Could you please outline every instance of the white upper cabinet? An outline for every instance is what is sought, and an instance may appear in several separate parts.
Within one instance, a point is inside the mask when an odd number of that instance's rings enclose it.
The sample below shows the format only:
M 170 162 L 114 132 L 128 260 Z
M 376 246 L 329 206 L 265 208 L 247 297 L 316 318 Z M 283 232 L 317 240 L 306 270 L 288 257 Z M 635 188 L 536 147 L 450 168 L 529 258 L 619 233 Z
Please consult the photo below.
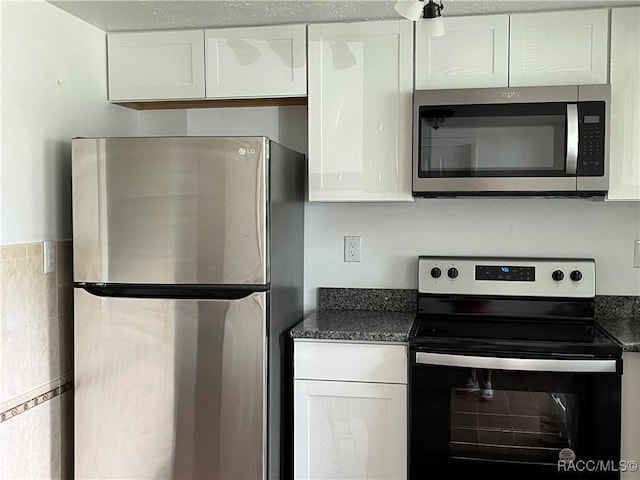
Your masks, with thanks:
M 377 22 L 310 25 L 308 29 L 309 201 L 412 201 L 411 182 L 411 151 L 413 78 L 413 21 L 381 21 Z
M 206 30 L 206 97 L 211 98 L 238 98 L 259 97 L 302 96 L 306 95 L 306 25 L 281 26 L 235 28 Z
M 109 99 L 113 101 L 136 100 L 199 99 L 205 96 L 204 57 L 204 31 L 174 31 L 108 34 Z
M 487 16 L 459 17 L 444 17 L 446 36 L 430 37 L 422 21 L 416 22 L 415 47 L 416 51 L 415 66 L 415 89 L 436 89 L 502 87 L 508 86 L 509 26 L 509 15 L 491 15 Z
M 610 183 L 608 199 L 629 200 L 640 200 L 640 7 L 612 9 L 611 36 L 611 108 L 610 151 Z
M 608 79 L 608 9 L 520 14 L 510 16 L 510 53 L 509 82 L 510 86 L 572 85 L 597 84 L 606 84 Z

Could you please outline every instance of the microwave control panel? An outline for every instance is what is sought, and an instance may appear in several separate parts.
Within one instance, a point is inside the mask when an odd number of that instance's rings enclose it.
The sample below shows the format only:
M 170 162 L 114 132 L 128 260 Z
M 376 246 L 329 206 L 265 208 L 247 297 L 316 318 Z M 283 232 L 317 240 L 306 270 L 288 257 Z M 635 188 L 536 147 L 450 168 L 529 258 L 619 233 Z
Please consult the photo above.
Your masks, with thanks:
M 579 142 L 577 176 L 604 176 L 605 152 L 605 102 L 593 102 L 580 102 L 578 105 L 579 123 Z

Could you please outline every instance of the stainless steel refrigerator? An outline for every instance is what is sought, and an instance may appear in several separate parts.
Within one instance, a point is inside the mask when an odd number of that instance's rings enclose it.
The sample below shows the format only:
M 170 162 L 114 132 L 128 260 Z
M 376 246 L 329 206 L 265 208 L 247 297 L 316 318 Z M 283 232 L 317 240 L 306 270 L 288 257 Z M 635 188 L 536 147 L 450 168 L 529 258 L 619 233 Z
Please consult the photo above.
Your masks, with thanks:
M 286 330 L 302 318 L 303 244 L 305 157 L 263 137 L 160 137 L 152 138 L 128 138 L 76 139 L 72 140 L 75 366 L 75 478 L 125 479 L 279 479 L 293 454 L 280 448 L 289 419 L 283 413 L 284 372 L 290 367 L 283 361 Z

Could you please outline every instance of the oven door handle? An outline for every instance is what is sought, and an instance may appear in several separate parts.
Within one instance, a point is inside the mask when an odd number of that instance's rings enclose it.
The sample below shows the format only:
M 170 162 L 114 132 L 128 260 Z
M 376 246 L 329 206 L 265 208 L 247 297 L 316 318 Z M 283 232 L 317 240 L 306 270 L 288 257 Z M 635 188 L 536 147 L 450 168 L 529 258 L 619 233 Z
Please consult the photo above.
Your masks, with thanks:
M 500 370 L 552 372 L 577 373 L 615 373 L 617 369 L 617 359 L 548 359 L 514 358 L 475 356 L 421 352 L 416 352 L 416 363 L 422 365 L 449 366 Z

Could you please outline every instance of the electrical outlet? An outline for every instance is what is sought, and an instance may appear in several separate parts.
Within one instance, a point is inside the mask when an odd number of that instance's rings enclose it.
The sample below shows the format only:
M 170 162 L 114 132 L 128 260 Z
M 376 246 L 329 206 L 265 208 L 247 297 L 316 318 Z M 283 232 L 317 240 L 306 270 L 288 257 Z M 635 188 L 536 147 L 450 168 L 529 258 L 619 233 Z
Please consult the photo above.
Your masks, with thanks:
M 361 262 L 361 240 L 360 236 L 344 236 L 344 262 Z
M 48 241 L 43 241 L 43 273 L 46 274 L 55 272 L 56 268 L 56 256 L 55 243 L 52 239 Z
M 640 240 L 635 240 L 634 245 L 634 253 L 633 264 L 634 268 L 640 268 Z

